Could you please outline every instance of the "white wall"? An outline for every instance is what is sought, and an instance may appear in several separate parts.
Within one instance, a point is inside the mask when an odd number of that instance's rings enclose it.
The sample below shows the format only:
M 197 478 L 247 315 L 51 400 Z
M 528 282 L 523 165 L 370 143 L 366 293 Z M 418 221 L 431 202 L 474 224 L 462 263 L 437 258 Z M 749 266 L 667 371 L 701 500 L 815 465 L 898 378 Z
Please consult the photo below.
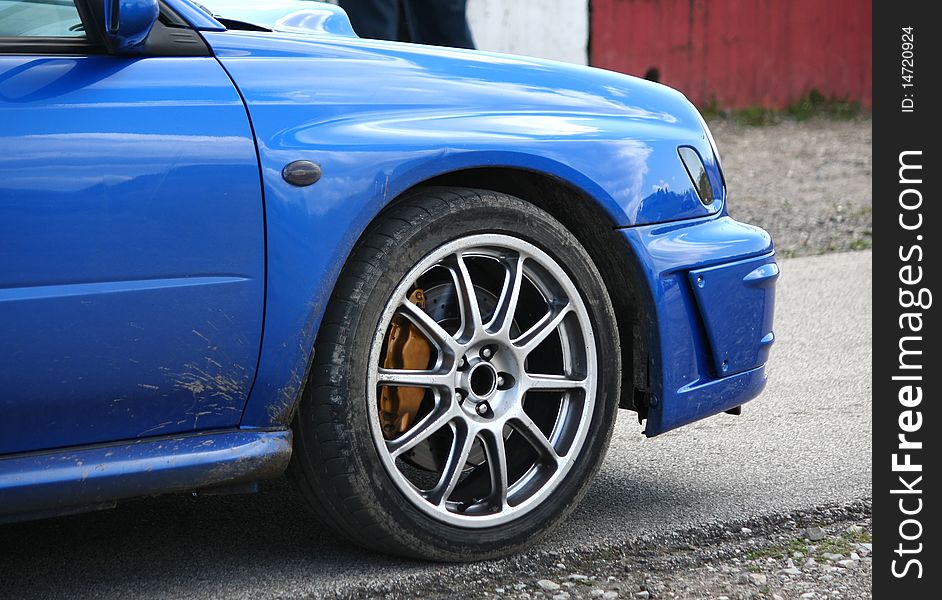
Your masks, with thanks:
M 545 58 L 580 64 L 588 64 L 587 47 L 589 31 L 588 14 L 588 0 L 468 0 L 468 16 L 472 33 L 478 49 Z

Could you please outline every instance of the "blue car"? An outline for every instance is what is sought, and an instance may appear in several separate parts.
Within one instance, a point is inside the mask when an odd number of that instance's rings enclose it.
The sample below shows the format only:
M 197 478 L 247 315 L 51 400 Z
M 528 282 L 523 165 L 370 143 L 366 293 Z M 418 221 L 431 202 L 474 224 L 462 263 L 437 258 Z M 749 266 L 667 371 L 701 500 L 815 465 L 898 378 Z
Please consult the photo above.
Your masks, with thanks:
M 618 408 L 634 411 L 649 437 L 724 411 L 736 413 L 765 386 L 778 267 L 768 233 L 730 218 L 719 154 L 704 120 L 681 93 L 625 75 L 522 57 L 358 39 L 341 8 L 312 1 L 176 0 L 0 0 L 0 521 L 12 521 L 110 507 L 128 498 L 182 491 L 238 492 L 286 472 L 326 524 L 348 539 L 381 552 L 439 560 L 477 560 L 519 551 L 561 522 L 584 494 L 605 453 Z

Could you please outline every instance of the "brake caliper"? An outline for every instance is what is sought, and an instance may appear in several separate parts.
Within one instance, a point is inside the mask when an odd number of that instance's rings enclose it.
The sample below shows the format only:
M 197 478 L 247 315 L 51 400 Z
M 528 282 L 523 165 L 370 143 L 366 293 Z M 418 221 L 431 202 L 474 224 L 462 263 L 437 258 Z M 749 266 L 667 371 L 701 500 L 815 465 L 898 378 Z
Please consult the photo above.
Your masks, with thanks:
M 406 318 L 398 314 L 393 317 L 387 337 L 386 351 L 383 367 L 389 369 L 423 370 L 428 368 L 431 355 L 431 344 L 415 325 Z M 407 431 L 414 422 L 426 393 L 426 388 L 389 386 L 383 386 L 380 391 L 380 411 L 383 435 L 387 439 L 392 439 Z M 416 305 L 424 311 L 426 307 L 426 299 L 423 289 L 415 289 L 409 296 L 409 301 Z

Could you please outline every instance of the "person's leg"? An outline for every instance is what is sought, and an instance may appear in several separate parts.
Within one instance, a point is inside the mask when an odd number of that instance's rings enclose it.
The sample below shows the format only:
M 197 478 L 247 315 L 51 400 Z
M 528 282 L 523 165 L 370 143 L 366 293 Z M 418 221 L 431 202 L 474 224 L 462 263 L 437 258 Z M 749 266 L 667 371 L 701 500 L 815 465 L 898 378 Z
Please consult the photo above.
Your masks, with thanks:
M 354 31 L 362 38 L 391 40 L 395 41 L 399 39 L 400 15 L 399 5 L 401 0 L 340 0 L 340 5 L 347 13 L 350 18 Z
M 466 8 L 467 0 L 406 0 L 407 8 L 407 17 L 411 24 L 414 42 L 424 44 L 473 49 L 475 47 L 466 16 Z

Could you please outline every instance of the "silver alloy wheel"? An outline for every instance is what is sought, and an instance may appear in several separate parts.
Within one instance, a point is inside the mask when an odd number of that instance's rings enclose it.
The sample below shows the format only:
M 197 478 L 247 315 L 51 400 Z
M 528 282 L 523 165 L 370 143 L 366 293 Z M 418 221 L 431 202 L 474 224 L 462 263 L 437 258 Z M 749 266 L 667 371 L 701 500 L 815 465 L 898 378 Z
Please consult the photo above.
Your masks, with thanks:
M 420 510 L 440 521 L 464 527 L 490 527 L 512 521 L 540 505 L 559 486 L 579 456 L 588 433 L 594 408 L 597 379 L 597 356 L 591 321 L 581 295 L 561 265 L 534 245 L 507 235 L 484 234 L 464 237 L 442 246 L 423 259 L 402 279 L 381 316 L 371 346 L 367 394 L 372 437 L 386 469 L 399 490 Z M 381 368 L 387 332 L 396 313 L 408 319 L 430 341 L 436 352 L 430 368 L 422 370 Z M 413 425 L 395 439 L 386 440 L 381 427 L 378 398 L 382 386 L 427 388 L 428 407 Z M 458 311 L 453 333 L 407 298 L 419 279 L 433 271 L 449 274 Z M 431 444 L 434 437 L 446 449 L 431 486 L 423 487 L 408 476 L 404 457 L 422 444 Z M 502 267 L 503 274 L 494 308 L 484 315 L 477 297 L 484 291 L 471 275 L 482 261 Z M 470 487 L 473 472 L 484 470 L 488 493 L 461 497 L 463 485 Z M 559 364 L 556 373 L 530 371 L 536 351 Z M 518 317 L 525 295 L 530 322 Z M 484 457 L 482 463 L 470 460 L 475 450 Z M 541 415 L 540 424 L 530 415 L 536 411 Z

